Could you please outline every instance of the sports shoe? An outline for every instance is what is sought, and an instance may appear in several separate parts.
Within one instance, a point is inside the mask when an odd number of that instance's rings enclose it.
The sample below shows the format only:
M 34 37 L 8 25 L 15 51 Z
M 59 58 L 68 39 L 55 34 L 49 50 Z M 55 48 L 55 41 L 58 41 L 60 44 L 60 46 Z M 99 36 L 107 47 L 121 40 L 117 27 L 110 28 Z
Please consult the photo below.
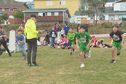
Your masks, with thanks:
M 113 60 L 109 63 L 117 63 L 115 62 L 117 61 Z
M 31 64 L 28 64 L 28 67 L 31 67 Z
M 11 53 L 9 53 L 9 57 L 11 57 Z
M 38 64 L 32 64 L 32 67 L 38 66 Z
M 92 57 L 91 56 L 91 51 L 89 51 L 89 55 L 88 58 Z
M 72 55 L 72 52 L 70 52 L 70 55 Z
M 85 67 L 84 63 L 82 63 L 80 67 L 83 68 L 81 67 Z
M 119 53 L 116 55 L 119 56 L 121 54 Z

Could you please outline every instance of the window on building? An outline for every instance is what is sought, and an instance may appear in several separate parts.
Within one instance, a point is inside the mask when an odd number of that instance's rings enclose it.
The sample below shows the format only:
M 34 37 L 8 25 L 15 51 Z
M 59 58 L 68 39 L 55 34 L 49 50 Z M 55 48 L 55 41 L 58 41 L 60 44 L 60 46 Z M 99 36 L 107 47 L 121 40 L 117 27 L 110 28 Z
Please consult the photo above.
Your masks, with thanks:
M 66 1 L 59 1 L 59 5 L 66 5 Z
M 45 13 L 38 13 L 38 16 L 44 17 L 45 15 Z
M 13 15 L 9 15 L 9 18 L 14 18 L 14 16 Z
M 109 20 L 114 20 L 114 16 L 109 16 Z
M 13 11 L 14 9 L 13 8 L 9 8 L 9 11 Z
M 54 16 L 59 16 L 59 12 L 54 12 Z
M 100 20 L 105 20 L 105 16 L 100 16 Z
M 3 9 L 2 7 L 2 11 L 5 11 L 4 7 Z
M 47 16 L 51 16 L 51 12 L 47 12 Z
M 53 2 L 51 1 L 46 1 L 46 5 L 49 6 L 53 5 Z
M 126 18 L 126 15 L 119 15 L 119 20 L 123 20 L 121 19 Z

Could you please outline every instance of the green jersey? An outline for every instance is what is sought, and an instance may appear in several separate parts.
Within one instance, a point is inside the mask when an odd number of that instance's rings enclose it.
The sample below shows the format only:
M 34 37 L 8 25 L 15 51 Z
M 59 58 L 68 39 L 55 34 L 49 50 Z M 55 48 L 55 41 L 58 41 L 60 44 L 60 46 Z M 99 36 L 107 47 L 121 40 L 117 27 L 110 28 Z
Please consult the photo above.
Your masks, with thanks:
M 68 36 L 69 37 L 69 41 L 72 40 L 76 39 L 75 38 L 75 33 L 70 34 L 72 33 L 68 33 L 67 37 Z
M 85 34 L 79 33 L 79 36 L 78 34 L 77 38 L 80 43 L 80 45 L 85 45 L 86 43 L 86 45 L 90 42 L 88 41 L 92 39 L 92 37 L 86 32 L 83 33 Z

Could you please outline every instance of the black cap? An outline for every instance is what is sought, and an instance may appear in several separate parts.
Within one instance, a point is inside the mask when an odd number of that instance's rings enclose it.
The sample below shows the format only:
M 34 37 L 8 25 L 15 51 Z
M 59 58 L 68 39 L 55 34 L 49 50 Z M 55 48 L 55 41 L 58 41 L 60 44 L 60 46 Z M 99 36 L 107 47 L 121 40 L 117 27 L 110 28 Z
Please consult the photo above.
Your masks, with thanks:
M 81 25 L 80 28 L 81 30 L 81 28 L 86 29 L 86 26 L 85 25 Z
M 32 17 L 38 18 L 35 14 L 31 14 L 31 18 Z

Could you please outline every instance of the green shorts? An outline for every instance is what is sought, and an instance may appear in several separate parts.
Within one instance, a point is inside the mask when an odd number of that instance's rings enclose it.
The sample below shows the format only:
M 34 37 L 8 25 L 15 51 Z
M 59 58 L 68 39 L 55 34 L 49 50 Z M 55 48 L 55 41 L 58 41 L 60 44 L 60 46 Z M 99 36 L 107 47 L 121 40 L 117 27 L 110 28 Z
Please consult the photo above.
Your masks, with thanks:
M 89 54 L 89 50 L 91 49 L 86 49 L 87 46 L 81 46 L 80 44 L 80 52 L 83 51 L 85 51 L 85 54 Z
M 122 46 L 121 47 L 121 42 L 116 42 L 114 40 L 112 46 L 118 48 L 116 49 L 121 50 Z
M 69 45 L 71 45 L 69 46 L 74 45 L 74 40 L 69 40 Z

